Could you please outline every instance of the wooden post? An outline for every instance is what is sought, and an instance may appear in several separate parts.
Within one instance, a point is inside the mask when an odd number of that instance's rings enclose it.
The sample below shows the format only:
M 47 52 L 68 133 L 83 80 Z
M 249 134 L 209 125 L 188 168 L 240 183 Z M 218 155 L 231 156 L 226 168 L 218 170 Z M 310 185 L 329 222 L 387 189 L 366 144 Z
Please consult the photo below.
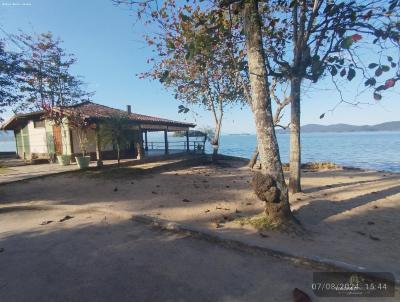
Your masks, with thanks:
M 189 132 L 187 129 L 186 134 L 186 146 L 187 150 L 185 151 L 189 152 L 190 151 L 189 142 Z
M 168 154 L 169 153 L 168 146 L 168 130 L 164 130 L 164 136 L 165 150 L 165 154 Z
M 205 152 L 205 147 L 207 139 L 207 132 L 204 137 L 203 146 L 203 155 Z
M 103 166 L 102 156 L 101 143 L 101 139 L 99 131 L 99 126 L 100 125 L 96 124 L 96 130 L 95 128 L 96 138 L 96 151 L 97 167 L 99 167 Z
M 145 137 L 145 151 L 148 151 L 148 141 L 147 130 L 144 131 Z

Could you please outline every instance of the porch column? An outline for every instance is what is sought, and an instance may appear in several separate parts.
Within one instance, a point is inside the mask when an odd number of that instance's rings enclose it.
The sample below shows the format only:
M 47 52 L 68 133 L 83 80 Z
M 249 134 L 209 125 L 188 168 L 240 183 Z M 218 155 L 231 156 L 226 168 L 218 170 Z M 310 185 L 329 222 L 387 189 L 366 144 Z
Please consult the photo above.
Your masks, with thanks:
M 147 130 L 144 131 L 145 137 L 145 151 L 148 151 L 148 141 Z
M 190 131 L 186 130 L 186 148 L 187 150 L 185 151 L 189 152 L 190 151 L 189 142 L 189 132 Z
M 166 130 L 164 130 L 164 136 L 165 150 L 165 154 L 168 154 L 169 153 L 168 146 L 168 131 Z
M 136 143 L 137 155 L 137 159 L 143 159 L 144 157 L 143 139 L 143 134 L 141 129 L 139 126 L 139 142 Z
M 96 151 L 97 167 L 99 167 L 103 166 L 102 156 L 101 143 L 101 139 L 99 131 L 99 126 L 100 125 L 96 124 L 96 130 L 95 128 L 96 138 Z

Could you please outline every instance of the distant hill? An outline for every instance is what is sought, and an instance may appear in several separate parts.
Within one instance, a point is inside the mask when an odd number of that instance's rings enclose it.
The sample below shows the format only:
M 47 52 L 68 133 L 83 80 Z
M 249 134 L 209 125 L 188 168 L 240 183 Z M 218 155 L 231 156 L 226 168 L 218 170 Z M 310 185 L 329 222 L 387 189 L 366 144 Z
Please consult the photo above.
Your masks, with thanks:
M 393 121 L 391 122 L 387 122 L 375 125 L 361 125 L 361 126 L 345 124 L 322 125 L 316 124 L 308 124 L 301 127 L 302 132 L 350 132 L 373 131 L 400 131 L 400 121 Z M 285 133 L 290 131 L 288 129 L 284 130 L 278 130 L 279 133 L 285 132 Z

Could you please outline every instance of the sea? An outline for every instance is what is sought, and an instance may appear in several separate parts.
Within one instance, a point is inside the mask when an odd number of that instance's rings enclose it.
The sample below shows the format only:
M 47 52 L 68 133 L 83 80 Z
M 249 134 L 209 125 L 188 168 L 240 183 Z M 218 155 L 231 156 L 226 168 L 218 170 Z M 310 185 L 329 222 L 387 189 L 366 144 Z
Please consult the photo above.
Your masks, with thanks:
M 302 162 L 314 162 L 329 161 L 340 165 L 361 168 L 387 171 L 396 172 L 400 172 L 400 132 L 346 132 L 344 133 L 303 133 L 301 138 L 302 148 Z M 219 153 L 229 155 L 250 158 L 256 146 L 256 135 L 221 135 Z M 282 162 L 289 162 L 289 134 L 283 133 L 277 134 Z M 0 141 L 0 152 L 5 151 L 15 151 L 15 141 Z M 184 138 L 170 137 L 169 140 L 173 146 L 173 142 L 184 141 Z M 211 152 L 211 146 L 207 143 L 206 151 Z M 161 138 L 154 137 L 155 140 L 162 142 Z

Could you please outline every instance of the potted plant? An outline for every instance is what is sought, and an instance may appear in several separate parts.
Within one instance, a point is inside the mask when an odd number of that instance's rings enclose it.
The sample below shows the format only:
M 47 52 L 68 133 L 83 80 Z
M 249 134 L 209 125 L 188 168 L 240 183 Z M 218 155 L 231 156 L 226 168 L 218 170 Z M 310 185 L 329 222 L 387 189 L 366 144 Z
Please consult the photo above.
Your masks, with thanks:
M 84 116 L 78 112 L 75 112 L 72 116 L 71 114 L 69 121 L 71 126 L 76 132 L 81 152 L 81 154 L 74 157 L 80 169 L 84 169 L 88 168 L 90 161 L 90 155 L 86 155 L 87 153 L 88 141 L 89 143 L 88 136 L 88 131 L 90 127 L 90 124 Z
M 90 162 L 90 155 L 86 155 L 87 153 L 87 147 L 88 143 L 87 130 L 86 128 L 82 129 L 83 128 L 76 128 L 77 131 L 76 131 L 79 143 L 80 149 L 82 153 L 79 155 L 75 156 L 75 159 L 80 169 L 84 169 L 88 167 Z

